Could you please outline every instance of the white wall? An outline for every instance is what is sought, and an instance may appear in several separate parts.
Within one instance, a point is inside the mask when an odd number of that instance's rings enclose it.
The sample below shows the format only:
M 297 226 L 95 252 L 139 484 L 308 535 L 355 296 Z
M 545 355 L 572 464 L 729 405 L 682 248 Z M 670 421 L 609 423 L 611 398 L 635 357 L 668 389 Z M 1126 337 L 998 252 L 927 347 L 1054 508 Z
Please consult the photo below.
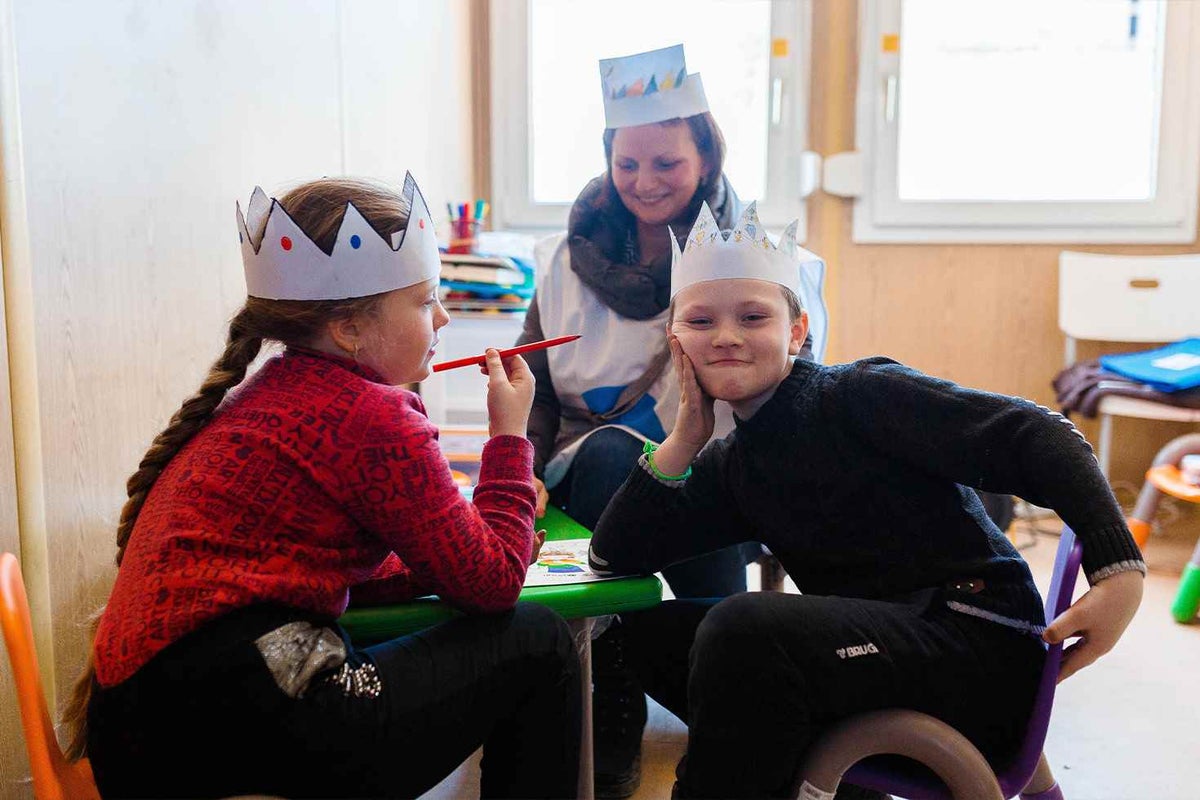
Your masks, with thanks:
M 472 188 L 467 0 L 107 0 L 103 4 L 61 0 L 9 0 L 16 43 L 20 120 L 23 150 L 32 278 L 50 572 L 50 606 L 58 699 L 63 700 L 82 663 L 85 643 L 84 618 L 105 599 L 113 575 L 114 529 L 126 481 L 148 444 L 219 353 L 226 322 L 244 296 L 233 203 L 246 200 L 256 182 L 270 192 L 307 178 L 348 172 L 399 182 L 411 168 L 435 212 L 449 199 L 465 199 Z M 15 775 L 0 775 L 0 795 L 14 788 Z M 0 749 L 20 746 L 7 735 Z

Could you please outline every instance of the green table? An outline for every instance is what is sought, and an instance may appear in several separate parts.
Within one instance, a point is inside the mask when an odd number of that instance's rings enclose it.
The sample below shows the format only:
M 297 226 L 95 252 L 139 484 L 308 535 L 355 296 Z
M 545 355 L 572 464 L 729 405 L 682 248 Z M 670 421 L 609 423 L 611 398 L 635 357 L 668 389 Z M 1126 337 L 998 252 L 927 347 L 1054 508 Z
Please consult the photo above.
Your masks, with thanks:
M 652 607 L 661 602 L 662 590 L 660 581 L 654 575 L 588 583 L 523 588 L 519 600 L 539 603 L 552 608 L 569 621 Z M 431 595 L 398 605 L 360 608 L 347 611 L 339 621 L 356 643 L 370 644 L 414 632 L 451 619 L 463 614 Z M 570 539 L 590 538 L 590 532 L 559 509 L 550 507 L 537 526 L 546 529 L 548 541 Z
M 582 671 L 583 705 L 579 798 L 589 800 L 593 797 L 593 768 L 591 730 L 591 665 L 590 648 L 592 621 L 595 617 L 652 607 L 662 602 L 662 585 L 656 576 L 636 576 L 597 582 L 524 588 L 520 594 L 519 600 L 539 603 L 552 608 L 569 621 L 579 652 Z M 463 614 L 435 597 L 431 596 L 396 605 L 351 609 L 338 620 L 357 644 L 369 644 L 416 632 Z M 556 508 L 550 507 L 537 525 L 547 530 L 547 541 L 590 538 L 591 532 Z

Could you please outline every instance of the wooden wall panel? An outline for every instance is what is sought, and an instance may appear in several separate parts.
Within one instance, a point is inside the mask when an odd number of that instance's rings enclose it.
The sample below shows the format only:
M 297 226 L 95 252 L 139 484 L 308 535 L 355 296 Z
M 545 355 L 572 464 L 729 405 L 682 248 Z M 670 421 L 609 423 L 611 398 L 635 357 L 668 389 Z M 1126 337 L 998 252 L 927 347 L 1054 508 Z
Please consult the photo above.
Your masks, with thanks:
M 810 200 L 811 220 L 807 246 L 821 254 L 830 253 L 831 361 L 847 361 L 875 354 L 887 355 L 922 370 L 968 385 L 1029 398 L 1053 407 L 1054 393 L 1049 382 L 1062 367 L 1064 339 L 1057 326 L 1057 258 L 1064 245 L 857 245 L 850 240 L 852 201 L 817 192 Z M 854 149 L 854 104 L 857 75 L 857 30 L 853 4 L 842 0 L 814 0 L 812 142 L 823 156 Z M 1137 482 L 1156 451 L 1168 438 L 1188 429 L 1172 424 L 1120 421 L 1112 471 L 1115 481 Z M 1068 246 L 1092 252 L 1169 254 L 1198 251 L 1195 246 Z M 1097 355 L 1115 348 L 1098 345 L 1080 349 L 1080 356 Z M 1080 426 L 1092 442 L 1097 441 L 1096 425 L 1085 419 Z
M 114 531 L 126 480 L 150 441 L 188 393 L 194 391 L 222 344 L 226 322 L 245 296 L 234 219 L 234 199 L 245 201 L 256 182 L 271 192 L 306 178 L 352 172 L 399 182 L 407 168 L 414 171 L 434 211 L 451 198 L 466 198 L 472 186 L 467 3 L 412 0 L 326 0 L 302 4 L 280 0 L 149 3 L 127 0 L 90 5 L 60 0 L 13 0 L 34 291 L 57 696 L 63 701 L 84 660 L 87 617 L 104 601 L 113 578 Z M 9 758 L 20 740 L 4 735 L 0 758 Z M 4 499 L 0 495 L 0 527 L 6 526 Z

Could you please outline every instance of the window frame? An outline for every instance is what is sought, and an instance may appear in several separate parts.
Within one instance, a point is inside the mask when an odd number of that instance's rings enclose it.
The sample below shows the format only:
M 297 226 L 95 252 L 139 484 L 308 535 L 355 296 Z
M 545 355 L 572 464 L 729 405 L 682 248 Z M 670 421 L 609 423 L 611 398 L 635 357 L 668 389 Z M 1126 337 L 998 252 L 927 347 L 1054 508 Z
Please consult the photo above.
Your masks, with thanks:
M 490 0 L 491 175 L 493 225 L 498 228 L 529 231 L 564 230 L 571 203 L 534 203 L 532 197 L 531 154 L 529 148 L 529 0 Z M 765 226 L 779 228 L 798 218 L 800 234 L 807 230 L 805 197 L 817 188 L 817 160 L 807 149 L 810 81 L 812 0 L 772 0 L 770 42 L 785 38 L 790 46 L 788 56 L 768 58 L 770 80 L 768 106 L 772 119 L 768 122 L 766 198 L 741 197 L 744 202 L 757 199 L 760 218 Z M 599 150 L 602 131 L 598 130 L 593 145 Z M 598 76 L 595 88 L 596 102 L 601 102 Z
M 898 129 L 903 106 L 896 99 L 903 86 L 898 53 L 883 53 L 879 45 L 884 35 L 899 32 L 901 48 L 905 39 L 900 27 L 901 0 L 863 0 L 859 7 L 862 20 L 856 110 L 856 148 L 862 158 L 863 185 L 853 213 L 853 240 L 866 243 L 1005 243 L 1028 242 L 1099 243 L 1192 243 L 1197 237 L 1197 198 L 1200 193 L 1200 10 L 1191 3 L 1166 3 L 1156 198 L 1148 201 L 1008 202 L 902 201 L 898 193 Z M 894 114 L 887 120 L 888 81 L 893 80 Z

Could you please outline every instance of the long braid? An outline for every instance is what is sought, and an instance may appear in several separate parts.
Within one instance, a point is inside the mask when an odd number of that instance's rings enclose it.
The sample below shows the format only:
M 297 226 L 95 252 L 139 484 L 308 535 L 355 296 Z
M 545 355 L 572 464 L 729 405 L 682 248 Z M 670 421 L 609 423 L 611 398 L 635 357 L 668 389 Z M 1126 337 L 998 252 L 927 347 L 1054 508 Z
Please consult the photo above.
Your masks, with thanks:
M 244 307 L 231 321 L 225 350 L 213 365 L 197 393 L 185 401 L 164 430 L 156 437 L 134 473 L 127 481 L 128 498 L 123 506 L 117 531 L 117 565 L 121 563 L 137 517 L 149 492 L 162 470 L 175 454 L 207 423 L 227 392 L 242 381 L 248 368 L 260 351 L 264 337 L 251 331 L 247 318 L 250 312 Z M 96 680 L 93 648 L 89 647 L 85 670 L 74 685 L 62 715 L 62 721 L 70 736 L 65 754 L 71 759 L 81 758 L 86 752 L 87 728 L 87 711 Z M 92 616 L 89 639 L 93 641 L 104 609 Z
M 68 739 L 65 750 L 66 759 L 74 761 L 86 755 L 88 730 L 87 717 L 89 703 L 96 684 L 96 671 L 92 646 L 99 623 L 104 610 L 103 606 L 91 616 L 89 627 L 89 644 L 85 669 L 73 685 L 69 697 L 61 715 L 61 722 L 67 732 Z
M 260 351 L 264 339 L 247 331 L 244 308 L 230 324 L 229 336 L 224 353 L 213 365 L 197 393 L 183 402 L 166 427 L 154 440 L 126 485 L 128 498 L 122 509 L 117 530 L 117 565 L 121 562 L 136 520 L 147 496 L 162 470 L 180 449 L 207 423 L 227 392 L 242 381 L 249 366 Z

